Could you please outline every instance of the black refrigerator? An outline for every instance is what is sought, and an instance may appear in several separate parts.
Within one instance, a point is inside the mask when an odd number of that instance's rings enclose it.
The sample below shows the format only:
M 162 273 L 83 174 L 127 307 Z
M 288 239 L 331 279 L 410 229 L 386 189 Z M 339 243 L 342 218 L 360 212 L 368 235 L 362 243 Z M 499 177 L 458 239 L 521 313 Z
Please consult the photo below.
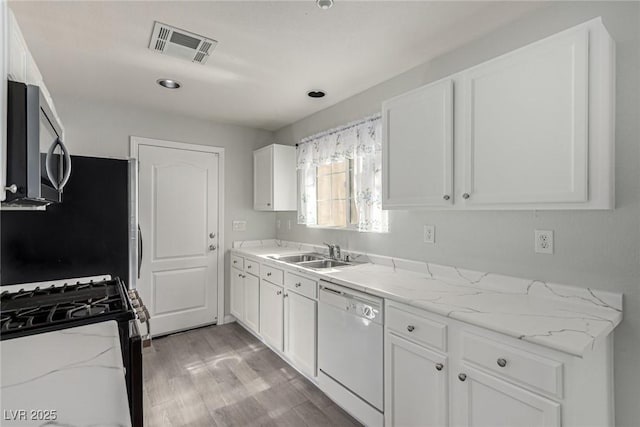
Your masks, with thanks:
M 109 274 L 120 277 L 125 282 L 130 281 L 130 243 L 131 193 L 129 176 L 132 169 L 129 161 L 124 160 L 77 156 L 72 156 L 72 170 L 70 179 L 64 190 L 62 203 L 50 205 L 43 211 L 22 211 L 0 210 L 0 285 L 6 285 Z

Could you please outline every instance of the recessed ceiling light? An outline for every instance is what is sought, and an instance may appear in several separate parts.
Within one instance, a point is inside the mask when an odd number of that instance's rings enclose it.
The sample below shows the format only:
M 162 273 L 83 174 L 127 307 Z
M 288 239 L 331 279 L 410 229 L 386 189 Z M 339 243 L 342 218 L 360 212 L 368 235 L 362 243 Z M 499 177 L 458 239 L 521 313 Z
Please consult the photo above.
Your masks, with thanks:
M 172 89 L 177 89 L 181 87 L 181 83 L 175 80 L 171 79 L 160 79 L 156 81 L 159 85 L 165 88 Z
M 326 10 L 332 7 L 334 3 L 334 1 L 332 0 L 316 0 L 316 2 L 317 6 L 321 9 Z
M 312 98 L 320 98 L 324 97 L 326 93 L 324 91 L 320 90 L 312 90 L 307 93 L 308 96 Z

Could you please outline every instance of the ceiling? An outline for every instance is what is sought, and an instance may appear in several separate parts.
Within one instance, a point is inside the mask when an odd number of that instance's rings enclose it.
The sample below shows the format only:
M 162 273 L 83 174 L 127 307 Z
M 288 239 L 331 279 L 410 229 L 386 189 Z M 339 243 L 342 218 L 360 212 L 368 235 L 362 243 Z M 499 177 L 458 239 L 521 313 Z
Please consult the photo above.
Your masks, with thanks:
M 501 2 L 355 1 L 337 0 L 333 8 L 321 11 L 312 0 L 298 1 L 141 1 L 137 2 L 93 1 L 15 1 L 9 3 L 52 95 L 123 104 L 269 130 L 276 130 L 349 97 L 493 30 L 540 6 L 539 2 Z M 217 40 L 219 44 L 206 64 L 202 65 L 155 53 L 147 48 L 155 20 Z M 156 85 L 158 78 L 172 78 L 184 83 L 181 89 L 171 91 Z M 323 89 L 328 95 L 321 99 L 310 99 L 305 94 L 311 89 Z

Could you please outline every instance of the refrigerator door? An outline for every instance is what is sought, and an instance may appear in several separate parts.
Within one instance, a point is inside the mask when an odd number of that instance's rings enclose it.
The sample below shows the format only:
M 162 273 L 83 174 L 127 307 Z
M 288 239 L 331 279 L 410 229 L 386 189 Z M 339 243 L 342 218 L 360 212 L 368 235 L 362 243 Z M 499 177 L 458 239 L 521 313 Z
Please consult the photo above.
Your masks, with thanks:
M 128 248 L 129 254 L 129 275 L 127 284 L 129 289 L 136 289 L 139 276 L 141 250 L 140 246 L 142 242 L 139 233 L 137 208 L 138 180 L 138 164 L 136 159 L 128 159 L 128 190 L 129 195 L 128 210 L 129 225 L 128 227 L 129 233 L 128 240 L 129 244 Z

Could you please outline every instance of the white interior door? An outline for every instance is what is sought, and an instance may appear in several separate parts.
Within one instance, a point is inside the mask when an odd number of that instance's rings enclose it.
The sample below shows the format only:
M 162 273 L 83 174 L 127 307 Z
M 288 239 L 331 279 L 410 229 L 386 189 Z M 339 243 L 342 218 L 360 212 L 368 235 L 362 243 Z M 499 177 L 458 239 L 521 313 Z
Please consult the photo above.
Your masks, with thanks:
M 137 285 L 138 291 L 151 313 L 153 335 L 160 335 L 197 326 L 216 322 L 218 314 L 218 288 L 219 196 L 219 157 L 217 153 L 141 144 L 137 148 L 137 156 L 139 160 L 138 209 L 142 246 L 140 277 Z

